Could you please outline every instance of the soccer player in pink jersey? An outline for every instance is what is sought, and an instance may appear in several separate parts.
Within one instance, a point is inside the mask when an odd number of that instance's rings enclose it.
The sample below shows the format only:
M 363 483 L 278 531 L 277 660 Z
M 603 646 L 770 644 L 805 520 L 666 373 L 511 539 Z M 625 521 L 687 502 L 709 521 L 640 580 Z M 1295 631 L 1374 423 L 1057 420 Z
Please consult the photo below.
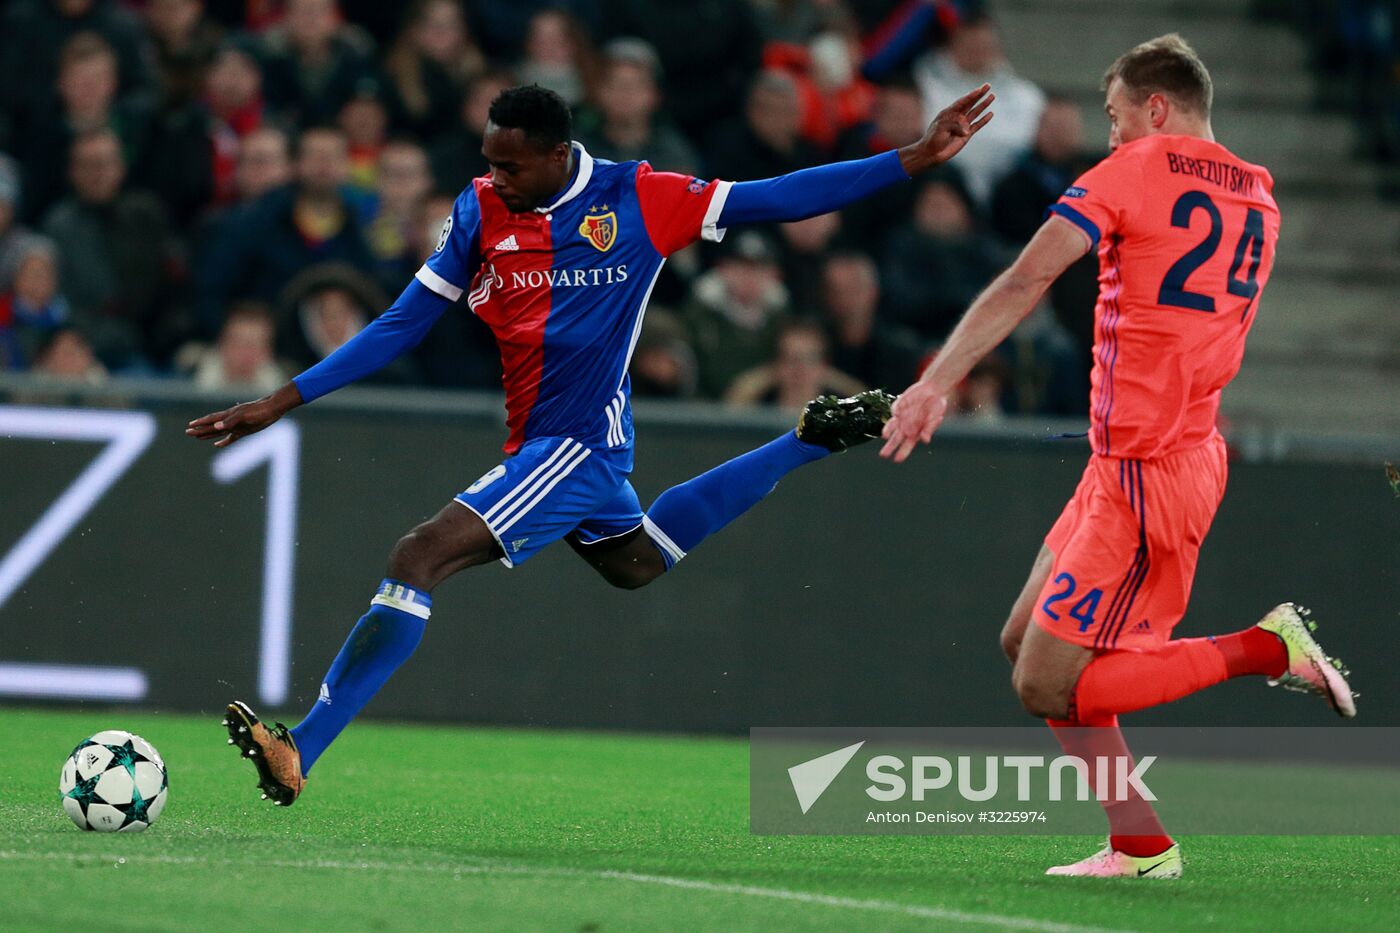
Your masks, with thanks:
M 1213 86 L 1206 68 L 1187 43 L 1174 33 L 1139 45 L 1113 63 L 1104 77 L 1112 154 L 1069 187 L 1018 259 L 976 300 L 933 363 L 896 403 L 881 455 L 902 463 L 919 442 L 928 443 L 945 415 L 949 395 L 977 362 L 1007 337 L 1063 271 L 1092 248 L 1100 261 L 1091 400 L 1091 457 L 1077 490 L 1046 539 L 1001 634 L 1002 646 L 1013 663 L 1013 685 L 1028 712 L 1047 720 L 1068 753 L 1130 761 L 1117 721 L 1118 715 L 1169 702 L 1234 677 L 1251 675 L 1321 696 L 1344 718 L 1356 713 L 1345 670 L 1316 643 L 1304 610 L 1285 602 L 1245 631 L 1215 637 L 1169 640 L 1187 605 L 1199 550 L 1224 493 L 1227 472 L 1225 444 L 1216 427 L 1221 392 L 1236 373 L 1273 264 L 1280 222 L 1268 170 L 1241 160 L 1215 140 L 1210 120 Z M 1048 874 L 1172 878 L 1182 875 L 1182 854 L 1145 800 L 1106 801 L 1111 834 L 1107 848 L 1077 863 L 1049 869 Z

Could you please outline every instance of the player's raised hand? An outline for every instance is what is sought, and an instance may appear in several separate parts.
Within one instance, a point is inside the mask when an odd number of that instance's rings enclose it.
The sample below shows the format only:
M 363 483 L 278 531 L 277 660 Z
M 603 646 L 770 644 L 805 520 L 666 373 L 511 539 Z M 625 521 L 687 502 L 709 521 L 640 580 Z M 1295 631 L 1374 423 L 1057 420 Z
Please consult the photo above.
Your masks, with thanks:
M 976 133 L 986 126 L 994 115 L 988 109 L 995 99 L 989 84 L 985 84 L 965 95 L 943 110 L 935 117 L 920 140 L 899 150 L 900 159 L 907 173 L 911 176 L 947 161 L 954 157 Z
M 900 463 L 905 461 L 918 443 L 928 443 L 945 416 L 948 405 L 947 396 L 927 383 L 917 381 L 898 398 L 892 408 L 892 417 L 885 425 L 882 435 L 886 442 L 880 453 L 882 457 Z
M 227 409 L 192 420 L 186 427 L 186 435 L 200 440 L 214 439 L 214 447 L 225 447 L 242 437 L 258 432 L 270 426 L 303 401 L 294 384 L 290 383 L 273 394 L 254 401 L 239 404 Z

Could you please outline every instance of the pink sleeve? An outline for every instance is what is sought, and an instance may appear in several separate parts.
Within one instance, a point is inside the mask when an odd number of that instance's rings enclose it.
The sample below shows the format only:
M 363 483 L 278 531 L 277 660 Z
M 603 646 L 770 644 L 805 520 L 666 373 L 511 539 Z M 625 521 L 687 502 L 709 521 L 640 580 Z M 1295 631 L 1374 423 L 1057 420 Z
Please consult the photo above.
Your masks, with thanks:
M 1120 151 L 1110 156 L 1081 176 L 1049 210 L 1079 227 L 1091 241 L 1091 249 L 1096 249 L 1102 236 L 1120 232 L 1137 210 L 1142 198 L 1142 166 L 1135 154 Z
M 641 212 L 648 235 L 656 250 L 663 256 L 668 256 L 702 238 L 715 242 L 722 240 L 725 231 L 717 223 L 732 183 L 717 181 L 708 181 L 692 176 L 674 173 L 653 171 L 648 163 L 641 163 L 637 169 L 636 188 Z

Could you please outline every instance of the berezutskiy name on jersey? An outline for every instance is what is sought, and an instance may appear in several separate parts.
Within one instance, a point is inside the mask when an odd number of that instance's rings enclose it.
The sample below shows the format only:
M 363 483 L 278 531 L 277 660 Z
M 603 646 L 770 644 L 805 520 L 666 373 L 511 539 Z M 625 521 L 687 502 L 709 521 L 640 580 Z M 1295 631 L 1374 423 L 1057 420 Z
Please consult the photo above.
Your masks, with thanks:
M 730 184 L 653 171 L 647 163 L 596 160 L 574 142 L 575 174 L 562 195 L 552 203 L 530 212 L 512 214 L 496 194 L 488 176 L 476 179 L 457 199 L 440 237 L 438 250 L 417 273 L 418 281 L 453 302 L 466 294 L 468 307 L 491 328 L 501 349 L 509 435 L 505 452 L 514 453 L 527 440 L 539 437 L 570 437 L 592 447 L 629 447 L 633 437 L 627 369 L 640 331 L 645 306 L 666 257 L 701 238 L 718 241 L 724 234 L 717 224 Z

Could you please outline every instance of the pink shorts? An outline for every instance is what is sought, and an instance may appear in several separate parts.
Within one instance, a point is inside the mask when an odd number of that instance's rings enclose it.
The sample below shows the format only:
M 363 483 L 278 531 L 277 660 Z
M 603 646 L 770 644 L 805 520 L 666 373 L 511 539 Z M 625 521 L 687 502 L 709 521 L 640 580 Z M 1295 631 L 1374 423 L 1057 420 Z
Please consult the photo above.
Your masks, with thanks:
M 1225 440 L 1218 435 L 1200 446 L 1153 460 L 1138 461 L 1092 455 L 1076 492 L 1044 541 L 1055 557 L 1051 574 L 1037 599 L 1032 615 L 1035 623 L 1057 638 L 1097 650 L 1155 650 L 1164 644 L 1186 611 L 1201 546 L 1224 494 L 1228 470 Z

